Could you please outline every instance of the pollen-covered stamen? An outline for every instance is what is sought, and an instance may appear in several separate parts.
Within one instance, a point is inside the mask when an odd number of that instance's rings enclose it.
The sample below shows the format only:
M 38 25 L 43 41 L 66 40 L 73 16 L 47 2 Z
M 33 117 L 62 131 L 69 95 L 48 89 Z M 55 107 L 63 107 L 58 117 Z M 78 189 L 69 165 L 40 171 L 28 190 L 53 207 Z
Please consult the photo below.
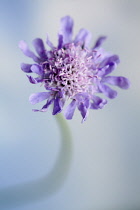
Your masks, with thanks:
M 50 51 L 51 56 L 47 61 L 42 64 L 42 66 L 44 70 L 44 77 L 45 87 L 50 88 L 55 88 L 59 91 L 63 91 L 67 97 L 72 97 L 76 94 L 82 92 L 91 92 L 91 84 L 93 87 L 93 80 L 94 74 L 93 70 L 91 70 L 92 65 L 93 65 L 91 53 L 86 49 L 82 49 L 81 45 L 80 44 L 75 46 L 72 42 L 71 44 L 66 44 L 63 48 Z

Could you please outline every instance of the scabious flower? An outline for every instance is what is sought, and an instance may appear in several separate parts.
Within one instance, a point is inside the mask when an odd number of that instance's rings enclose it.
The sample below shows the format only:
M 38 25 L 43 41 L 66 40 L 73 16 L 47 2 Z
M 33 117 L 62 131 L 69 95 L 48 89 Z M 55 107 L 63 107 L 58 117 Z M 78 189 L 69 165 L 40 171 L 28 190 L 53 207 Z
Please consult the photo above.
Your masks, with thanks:
M 117 96 L 117 92 L 111 88 L 108 84 L 117 86 L 123 89 L 129 88 L 129 82 L 127 78 L 120 76 L 119 77 L 113 76 L 108 76 L 117 66 L 119 62 L 119 57 L 106 52 L 100 47 L 102 43 L 107 37 L 100 37 L 92 48 L 88 47 L 91 36 L 90 32 L 85 29 L 81 29 L 74 39 L 72 39 L 73 29 L 73 21 L 71 17 L 66 16 L 61 19 L 60 28 L 58 35 L 58 46 L 56 47 L 52 44 L 48 37 L 47 38 L 46 42 L 49 47 L 49 50 L 46 49 L 43 42 L 39 37 L 32 41 L 38 55 L 34 54 L 28 47 L 25 41 L 20 41 L 19 46 L 25 55 L 32 58 L 34 62 L 33 64 L 28 64 L 22 63 L 21 68 L 24 72 L 29 74 L 27 76 L 31 84 L 36 84 L 41 83 L 44 87 L 46 91 L 32 94 L 28 100 L 33 104 L 46 100 L 45 105 L 39 110 L 35 109 L 32 111 L 39 111 L 43 112 L 47 110 L 50 105 L 53 104 L 53 109 L 52 114 L 55 115 L 59 113 L 63 110 L 65 103 L 69 98 L 70 102 L 64 111 L 65 118 L 69 120 L 73 117 L 75 109 L 78 108 L 82 116 L 82 121 L 85 121 L 88 115 L 89 109 L 102 109 L 107 102 L 108 101 L 97 96 L 98 93 L 102 93 L 109 98 L 112 99 Z M 30 74 L 31 73 L 35 73 L 37 77 L 32 77 Z

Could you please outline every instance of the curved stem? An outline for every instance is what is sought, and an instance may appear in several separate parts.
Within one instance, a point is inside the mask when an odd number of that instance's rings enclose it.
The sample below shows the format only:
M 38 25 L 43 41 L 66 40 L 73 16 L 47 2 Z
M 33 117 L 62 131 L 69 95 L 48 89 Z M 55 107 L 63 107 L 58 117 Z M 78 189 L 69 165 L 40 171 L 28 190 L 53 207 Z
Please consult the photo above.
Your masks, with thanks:
M 52 170 L 48 175 L 31 182 L 28 182 L 23 184 L 17 185 L 3 189 L 0 190 L 0 210 L 1 208 L 4 210 L 4 208 L 16 206 L 20 205 L 24 205 L 31 202 L 36 201 L 37 201 L 42 198 L 46 198 L 58 191 L 64 182 L 69 172 L 72 155 L 72 147 L 71 134 L 66 121 L 60 114 L 56 116 L 56 117 L 60 130 L 62 136 L 61 141 L 61 146 L 58 157 L 54 166 Z

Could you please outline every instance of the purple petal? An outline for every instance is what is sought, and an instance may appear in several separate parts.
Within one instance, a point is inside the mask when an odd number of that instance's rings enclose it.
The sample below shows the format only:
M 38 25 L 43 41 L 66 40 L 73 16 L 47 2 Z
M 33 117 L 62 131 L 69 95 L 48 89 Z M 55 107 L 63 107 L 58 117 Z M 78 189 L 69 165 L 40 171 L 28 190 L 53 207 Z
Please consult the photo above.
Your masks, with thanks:
M 37 38 L 33 40 L 33 44 L 34 46 L 36 51 L 41 58 L 44 57 L 42 58 L 47 58 L 46 54 L 46 50 L 44 46 L 44 44 L 42 40 L 43 39 Z
M 98 38 L 93 48 L 94 49 L 100 47 L 104 41 L 105 41 L 107 37 L 106 36 L 102 36 Z
M 76 44 L 79 42 L 82 42 L 86 47 L 88 45 L 91 39 L 91 33 L 85 29 L 81 29 L 77 35 L 74 41 L 75 45 Z
M 87 93 L 79 93 L 74 96 L 74 97 L 80 104 L 80 102 L 84 102 L 86 99 L 89 100 L 89 97 Z
M 21 67 L 22 71 L 24 71 L 26 73 L 31 73 L 32 72 L 31 69 L 32 64 L 29 64 L 21 63 Z
M 88 109 L 90 105 L 90 102 L 89 97 L 86 97 L 83 104 L 84 104 L 84 106 Z
M 67 120 L 68 118 L 68 120 L 72 119 L 72 118 L 74 114 L 74 112 L 76 108 L 77 103 L 76 100 L 72 100 L 72 101 L 68 106 L 66 109 L 64 114 Z
M 88 113 L 88 109 L 90 105 L 89 95 L 86 93 L 78 93 L 80 94 L 76 94 L 75 97 L 76 100 L 78 104 L 78 108 L 81 113 L 81 114 L 83 118 L 82 122 L 83 121 L 85 121 L 87 117 Z
M 31 70 L 32 72 L 38 74 L 38 75 L 42 75 L 43 73 L 43 71 L 40 65 L 36 64 L 34 64 L 33 66 L 32 64 Z
M 102 68 L 106 66 L 107 65 L 111 65 L 115 63 L 116 64 L 117 64 L 121 61 L 120 60 L 118 55 L 111 55 L 113 56 L 106 57 L 101 63 L 99 67 L 100 68 Z
M 104 77 L 102 81 L 112 85 L 115 85 L 123 89 L 128 89 L 130 87 L 130 83 L 128 79 L 124 77 L 119 76 L 121 77 L 113 76 L 107 76 L 109 77 Z
M 40 60 L 28 47 L 26 42 L 22 40 L 21 42 L 20 40 L 19 47 L 23 52 L 26 56 L 30 57 L 36 62 L 40 62 Z
M 103 76 L 104 74 L 104 76 L 109 74 L 113 72 L 115 69 L 117 65 L 115 63 L 111 63 L 107 68 L 105 68 Z M 102 70 L 101 69 L 101 71 L 102 71 Z
M 36 79 L 31 76 L 27 75 L 26 75 L 28 78 L 30 82 L 30 83 L 35 84 L 39 83 L 38 82 Z
M 88 114 L 88 110 L 84 104 L 82 103 L 81 102 L 78 106 L 78 108 L 81 114 L 83 119 L 82 122 L 86 120 Z
M 62 92 L 58 92 L 55 96 L 54 102 L 53 113 L 51 114 L 55 115 L 62 111 L 62 109 L 64 105 L 65 101 L 63 97 L 63 93 Z
M 64 44 L 69 43 L 72 41 L 72 37 L 73 25 L 73 21 L 71 17 L 70 16 L 66 16 L 62 18 L 61 17 L 60 28 L 59 34 L 62 34 L 63 38 L 63 40 Z
M 93 96 L 93 101 L 95 102 L 91 103 L 90 108 L 91 109 L 102 109 L 107 102 L 107 100 L 105 99 L 103 99 L 97 96 Z
M 47 111 L 48 107 L 53 103 L 54 99 L 50 99 L 52 100 L 48 100 L 46 104 L 44 105 L 40 111 L 44 112 Z
M 36 77 L 35 79 L 37 83 L 42 83 L 43 82 L 43 78 L 41 77 Z
M 55 99 L 50 99 L 52 100 L 48 100 L 46 104 L 39 110 L 37 109 L 33 109 L 34 112 L 39 112 L 37 111 L 42 112 L 46 112 L 47 111 L 49 106 L 51 105 L 54 100 Z
M 114 71 L 117 65 L 115 63 L 111 63 L 111 64 L 104 67 L 98 70 L 98 71 L 97 75 L 102 78 L 107 75 Z
M 106 84 L 101 83 L 99 87 L 100 91 L 105 94 L 108 98 L 112 99 L 116 97 L 117 96 L 117 92 L 109 87 L 110 86 L 104 85 Z
M 63 36 L 59 34 L 58 37 L 58 49 L 62 48 L 63 44 Z
M 49 39 L 48 34 L 47 36 L 47 40 L 46 41 L 47 45 L 51 48 L 54 48 L 54 46 L 50 40 Z
M 41 110 L 36 109 L 32 109 L 33 112 L 39 112 Z
M 54 98 L 54 105 L 52 114 L 55 115 L 61 112 L 62 108 L 60 104 L 60 98 L 58 97 L 57 96 L 55 100 Z
M 35 93 L 30 96 L 29 99 L 29 100 L 31 104 L 35 104 L 40 102 L 44 100 L 49 98 L 50 96 L 50 92 L 38 92 L 40 93 Z

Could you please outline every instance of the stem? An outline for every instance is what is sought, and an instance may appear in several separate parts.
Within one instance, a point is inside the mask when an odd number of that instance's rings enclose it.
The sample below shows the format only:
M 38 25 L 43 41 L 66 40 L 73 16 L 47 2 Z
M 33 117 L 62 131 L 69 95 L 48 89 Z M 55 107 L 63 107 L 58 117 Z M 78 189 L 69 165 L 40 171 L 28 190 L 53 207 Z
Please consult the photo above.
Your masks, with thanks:
M 62 134 L 61 142 L 61 146 L 58 157 L 54 166 L 52 170 L 48 175 L 31 182 L 29 182 L 22 184 L 6 188 L 0 190 L 0 206 L 3 210 L 9 206 L 10 207 L 14 207 L 20 205 L 25 205 L 28 203 L 38 201 L 38 200 L 44 198 L 42 197 L 47 198 L 59 190 L 62 186 L 67 177 L 70 167 L 70 165 L 72 157 L 72 140 L 70 131 L 66 121 L 60 114 L 56 116 L 56 117 L 60 130 L 61 136 Z

